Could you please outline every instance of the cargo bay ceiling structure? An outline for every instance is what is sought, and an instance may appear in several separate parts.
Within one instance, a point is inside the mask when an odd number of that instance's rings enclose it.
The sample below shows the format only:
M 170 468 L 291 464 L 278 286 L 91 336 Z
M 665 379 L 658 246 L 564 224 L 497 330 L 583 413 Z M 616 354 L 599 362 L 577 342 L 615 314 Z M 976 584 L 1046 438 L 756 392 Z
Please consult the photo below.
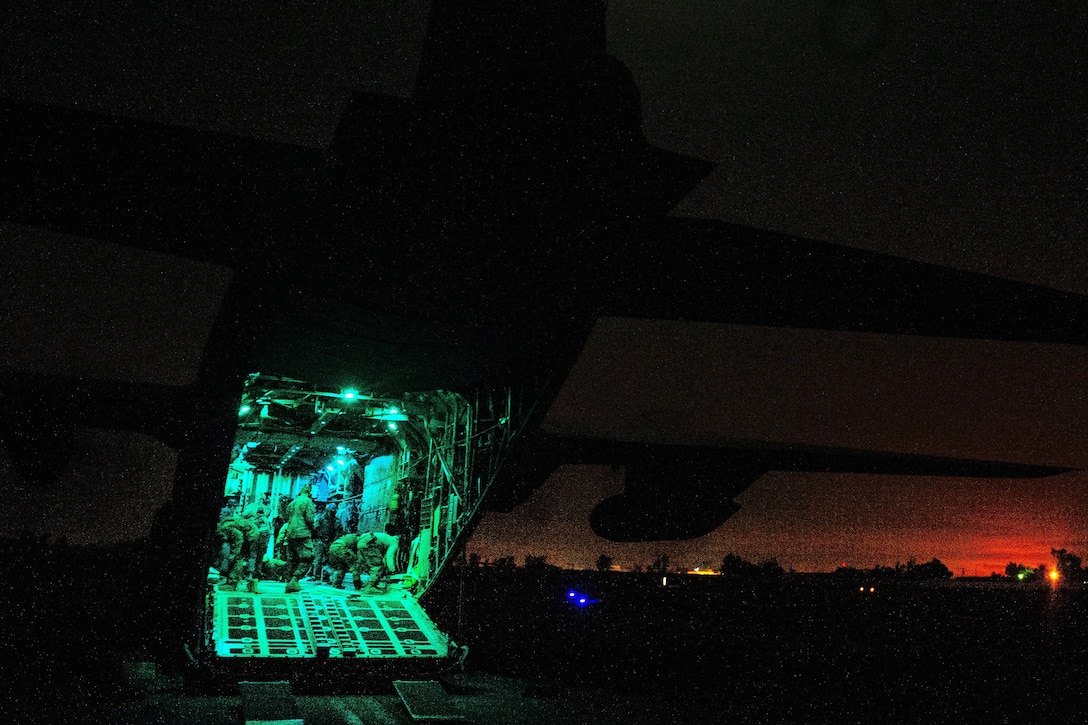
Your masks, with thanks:
M 230 280 L 200 351 L 199 370 L 186 385 L 123 381 L 84 374 L 49 376 L 27 364 L 2 382 L 8 452 L 25 479 L 46 485 L 57 469 L 43 452 L 74 427 L 120 428 L 153 436 L 178 452 L 172 516 L 159 523 L 159 553 L 176 575 L 163 584 L 162 606 L 179 633 L 211 657 L 317 656 L 331 636 L 318 612 L 342 611 L 342 606 L 312 599 L 339 594 L 312 590 L 306 607 L 290 605 L 273 583 L 243 599 L 275 598 L 269 618 L 291 634 L 270 650 L 248 647 L 224 613 L 261 604 L 208 595 L 208 551 L 224 492 L 248 470 L 289 475 L 288 493 L 341 465 L 334 455 L 347 453 L 345 468 L 390 455 L 397 461 L 384 511 L 371 525 L 389 525 L 392 510 L 414 502 L 397 533 L 412 552 L 404 567 L 420 585 L 406 595 L 422 598 L 472 527 L 484 504 L 506 509 L 524 499 L 561 462 L 600 462 L 626 466 L 627 488 L 593 513 L 596 532 L 619 541 L 696 537 L 720 525 L 737 507 L 733 498 L 768 470 L 820 470 L 1028 477 L 1059 472 L 1055 467 L 733 439 L 712 445 L 616 441 L 540 429 L 540 423 L 597 319 L 608 316 L 883 333 L 1085 344 L 1088 303 L 1080 296 L 711 220 L 669 216 L 670 211 L 711 168 L 708 163 L 651 146 L 641 132 L 638 90 L 626 68 L 604 51 L 604 3 L 495 3 L 453 0 L 433 3 L 413 97 L 353 94 L 330 145 L 318 149 L 8 99 L 0 103 L 0 215 L 9 222 L 62 235 L 76 235 L 215 266 Z M 237 491 L 245 499 L 274 489 L 254 476 Z M 429 634 L 427 658 L 450 652 Z M 357 643 L 363 625 L 343 624 Z M 33 244 L 65 244 L 60 235 Z

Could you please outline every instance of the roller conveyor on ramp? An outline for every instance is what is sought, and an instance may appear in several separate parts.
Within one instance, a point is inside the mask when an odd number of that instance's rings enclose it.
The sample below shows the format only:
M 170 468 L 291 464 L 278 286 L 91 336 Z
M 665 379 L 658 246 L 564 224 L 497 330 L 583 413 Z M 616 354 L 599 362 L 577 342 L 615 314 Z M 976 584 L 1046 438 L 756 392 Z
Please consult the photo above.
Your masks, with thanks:
M 215 597 L 212 634 L 215 655 L 222 658 L 286 659 L 357 658 L 392 660 L 440 659 L 449 656 L 449 639 L 437 628 L 417 601 L 401 591 L 383 595 L 363 596 L 324 586 L 310 588 L 298 593 L 284 594 L 282 584 L 262 581 L 256 593 L 213 590 L 211 596 Z

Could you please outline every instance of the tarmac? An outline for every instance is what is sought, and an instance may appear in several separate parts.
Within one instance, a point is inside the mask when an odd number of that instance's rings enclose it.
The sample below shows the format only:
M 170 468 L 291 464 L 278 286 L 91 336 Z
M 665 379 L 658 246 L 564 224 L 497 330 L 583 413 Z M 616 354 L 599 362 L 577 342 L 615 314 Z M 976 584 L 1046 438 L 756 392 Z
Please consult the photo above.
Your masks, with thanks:
M 49 723 L 107 723 L 119 725 L 167 725 L 197 723 L 205 725 L 241 725 L 245 723 L 325 725 L 396 724 L 417 722 L 393 687 L 371 694 L 293 695 L 296 719 L 268 720 L 245 720 L 242 695 L 212 695 L 184 693 L 180 679 L 157 678 L 143 681 L 144 692 L 131 694 L 117 702 L 83 697 L 76 693 L 39 704 L 30 718 Z M 652 696 L 632 696 L 579 688 L 560 687 L 489 673 L 462 673 L 442 678 L 441 687 L 448 695 L 449 717 L 431 717 L 426 721 L 510 724 L 601 723 L 686 723 L 702 721 L 701 715 L 692 712 L 691 703 L 671 702 Z

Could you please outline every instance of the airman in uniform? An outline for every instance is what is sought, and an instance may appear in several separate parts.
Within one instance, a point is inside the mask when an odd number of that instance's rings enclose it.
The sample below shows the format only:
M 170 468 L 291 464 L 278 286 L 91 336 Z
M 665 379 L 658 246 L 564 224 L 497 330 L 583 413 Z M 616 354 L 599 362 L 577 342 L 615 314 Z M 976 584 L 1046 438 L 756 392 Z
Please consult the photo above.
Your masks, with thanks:
M 255 583 L 252 578 L 251 560 L 253 548 L 258 538 L 258 528 L 252 520 L 243 516 L 231 516 L 221 521 L 217 528 L 217 532 L 228 548 L 226 571 L 222 588 L 229 589 L 235 588 L 239 591 L 256 590 Z
M 302 487 L 298 495 L 287 507 L 287 517 L 277 539 L 278 543 L 282 539 L 286 544 L 286 560 L 288 564 L 288 580 L 285 587 L 285 593 L 292 593 L 302 591 L 298 580 L 305 575 L 311 564 L 314 556 L 313 535 L 315 524 L 315 506 L 310 497 L 310 486 L 306 485 Z

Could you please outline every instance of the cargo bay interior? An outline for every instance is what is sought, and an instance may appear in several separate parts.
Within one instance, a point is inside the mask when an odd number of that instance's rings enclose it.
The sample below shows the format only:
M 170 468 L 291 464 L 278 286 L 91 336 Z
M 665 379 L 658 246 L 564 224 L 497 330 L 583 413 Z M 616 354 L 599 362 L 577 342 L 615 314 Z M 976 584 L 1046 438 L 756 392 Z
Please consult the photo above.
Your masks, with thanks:
M 457 543 L 483 498 L 498 456 L 511 434 L 510 399 L 469 400 L 457 393 L 437 390 L 380 398 L 349 388 L 334 389 L 288 378 L 257 374 L 248 376 L 239 408 L 237 434 L 225 483 L 219 531 L 210 552 L 205 629 L 207 650 L 222 658 L 444 658 L 454 646 L 430 619 L 419 601 L 457 549 Z M 288 505 L 308 486 L 317 516 L 335 517 L 336 524 L 314 533 L 316 559 L 294 593 L 288 585 L 286 540 L 277 536 L 284 524 Z M 364 566 L 337 578 L 328 553 L 332 542 L 321 538 L 377 532 L 393 543 L 380 590 Z M 261 534 L 247 537 L 245 551 L 222 533 L 224 521 L 246 517 Z

